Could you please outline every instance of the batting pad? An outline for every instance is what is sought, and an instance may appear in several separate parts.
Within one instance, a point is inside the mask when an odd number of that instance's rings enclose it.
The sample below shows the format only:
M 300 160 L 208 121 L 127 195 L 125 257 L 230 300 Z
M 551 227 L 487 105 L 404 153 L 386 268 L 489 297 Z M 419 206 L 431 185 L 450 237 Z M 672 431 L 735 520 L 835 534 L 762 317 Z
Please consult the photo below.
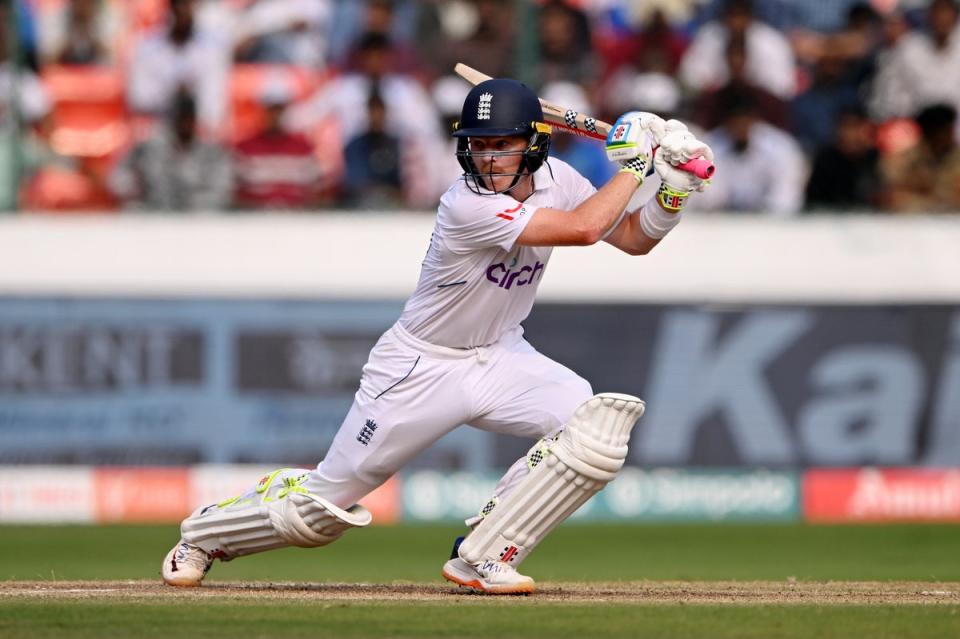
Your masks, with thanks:
M 345 510 L 318 496 L 308 492 L 300 486 L 309 471 L 294 469 L 280 469 L 264 477 L 256 488 L 236 498 L 200 509 L 181 523 L 181 535 L 184 541 L 197 546 L 214 556 L 225 560 L 286 546 L 317 547 L 332 543 L 350 528 L 367 526 L 372 520 L 372 514 L 359 504 Z
M 486 560 L 499 560 L 518 566 L 544 537 L 614 478 L 626 460 L 628 440 L 633 427 L 644 411 L 644 401 L 632 396 L 612 393 L 601 393 L 579 406 L 544 456 L 512 492 L 499 501 L 459 546 L 459 557 L 473 565 Z

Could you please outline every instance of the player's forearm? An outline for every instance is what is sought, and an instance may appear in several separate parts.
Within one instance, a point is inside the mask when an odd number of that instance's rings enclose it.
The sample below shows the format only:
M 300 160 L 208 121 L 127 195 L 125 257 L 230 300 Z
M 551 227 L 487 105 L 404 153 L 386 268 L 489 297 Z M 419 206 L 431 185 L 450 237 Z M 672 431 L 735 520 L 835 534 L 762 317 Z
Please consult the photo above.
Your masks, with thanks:
M 583 234 L 585 244 L 593 244 L 601 240 L 620 219 L 622 214 L 639 185 L 635 177 L 627 173 L 618 173 L 604 186 L 573 210 L 574 222 Z
M 655 202 L 649 201 L 641 208 L 626 215 L 616 229 L 605 238 L 606 242 L 630 255 L 638 256 L 647 254 L 659 243 L 661 238 L 655 238 L 648 235 L 644 231 L 641 219 L 646 209 L 659 206 Z

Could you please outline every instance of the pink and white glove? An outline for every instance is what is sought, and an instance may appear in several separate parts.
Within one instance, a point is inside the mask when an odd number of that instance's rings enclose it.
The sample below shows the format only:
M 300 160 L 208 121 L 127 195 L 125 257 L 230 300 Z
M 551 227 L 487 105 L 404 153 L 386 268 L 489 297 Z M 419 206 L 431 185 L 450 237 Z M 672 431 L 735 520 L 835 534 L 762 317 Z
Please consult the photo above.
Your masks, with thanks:
M 690 172 L 679 169 L 678 165 L 695 158 L 703 158 L 712 161 L 714 156 L 709 146 L 695 137 L 684 124 L 676 120 L 671 120 L 665 123 L 665 133 L 662 137 L 653 162 L 662 182 L 656 198 L 666 211 L 679 212 L 684 206 L 691 191 L 703 191 L 709 183 Z

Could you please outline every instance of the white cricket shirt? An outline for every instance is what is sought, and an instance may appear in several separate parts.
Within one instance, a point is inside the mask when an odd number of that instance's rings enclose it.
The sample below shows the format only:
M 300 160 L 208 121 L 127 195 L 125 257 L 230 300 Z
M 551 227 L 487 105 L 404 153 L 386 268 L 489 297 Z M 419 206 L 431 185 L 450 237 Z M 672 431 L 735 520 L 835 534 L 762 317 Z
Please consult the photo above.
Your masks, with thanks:
M 572 210 L 595 192 L 595 188 L 573 168 L 561 160 L 551 158 L 534 175 L 535 192 L 522 203 L 505 194 L 478 195 L 470 190 L 461 178 L 441 198 L 436 222 L 416 290 L 406 303 L 398 323 L 413 336 L 432 344 L 455 348 L 468 348 L 490 344 L 521 323 L 529 314 L 553 248 L 516 245 L 516 240 L 539 207 Z

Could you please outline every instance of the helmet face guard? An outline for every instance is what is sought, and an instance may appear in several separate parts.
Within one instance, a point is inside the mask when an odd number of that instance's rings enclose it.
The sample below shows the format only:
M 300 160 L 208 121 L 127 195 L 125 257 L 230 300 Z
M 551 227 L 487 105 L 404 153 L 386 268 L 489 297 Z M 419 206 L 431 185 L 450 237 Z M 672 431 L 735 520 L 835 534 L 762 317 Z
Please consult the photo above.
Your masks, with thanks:
M 540 123 L 535 124 L 547 128 L 546 132 L 537 130 L 529 139 L 526 148 L 521 151 L 495 151 L 478 153 L 471 150 L 469 137 L 458 138 L 456 157 L 464 172 L 464 179 L 469 189 L 478 194 L 495 194 L 509 192 L 518 185 L 521 177 L 536 172 L 546 160 L 550 145 L 549 127 Z M 490 162 L 491 170 L 483 171 L 480 166 L 487 164 L 483 159 L 509 157 L 512 156 L 521 156 L 516 172 L 504 173 L 494 173 Z M 506 188 L 494 189 L 494 178 L 507 177 L 513 178 Z M 481 160 L 479 166 L 476 160 Z
M 454 135 L 458 140 L 456 156 L 464 172 L 464 179 L 469 189 L 478 194 L 493 194 L 509 192 L 518 185 L 521 177 L 533 173 L 543 165 L 549 152 L 551 127 L 543 123 L 543 113 L 538 98 L 528 87 L 517 81 L 506 79 L 492 79 L 479 84 L 472 89 L 465 99 L 460 121 L 455 126 Z M 520 136 L 527 140 L 526 149 L 519 151 L 473 153 L 469 139 L 481 137 L 507 137 Z M 481 170 L 476 160 L 483 158 L 514 156 L 522 156 L 515 173 L 496 173 Z M 494 179 L 498 177 L 512 177 L 511 183 L 505 188 L 494 189 Z

